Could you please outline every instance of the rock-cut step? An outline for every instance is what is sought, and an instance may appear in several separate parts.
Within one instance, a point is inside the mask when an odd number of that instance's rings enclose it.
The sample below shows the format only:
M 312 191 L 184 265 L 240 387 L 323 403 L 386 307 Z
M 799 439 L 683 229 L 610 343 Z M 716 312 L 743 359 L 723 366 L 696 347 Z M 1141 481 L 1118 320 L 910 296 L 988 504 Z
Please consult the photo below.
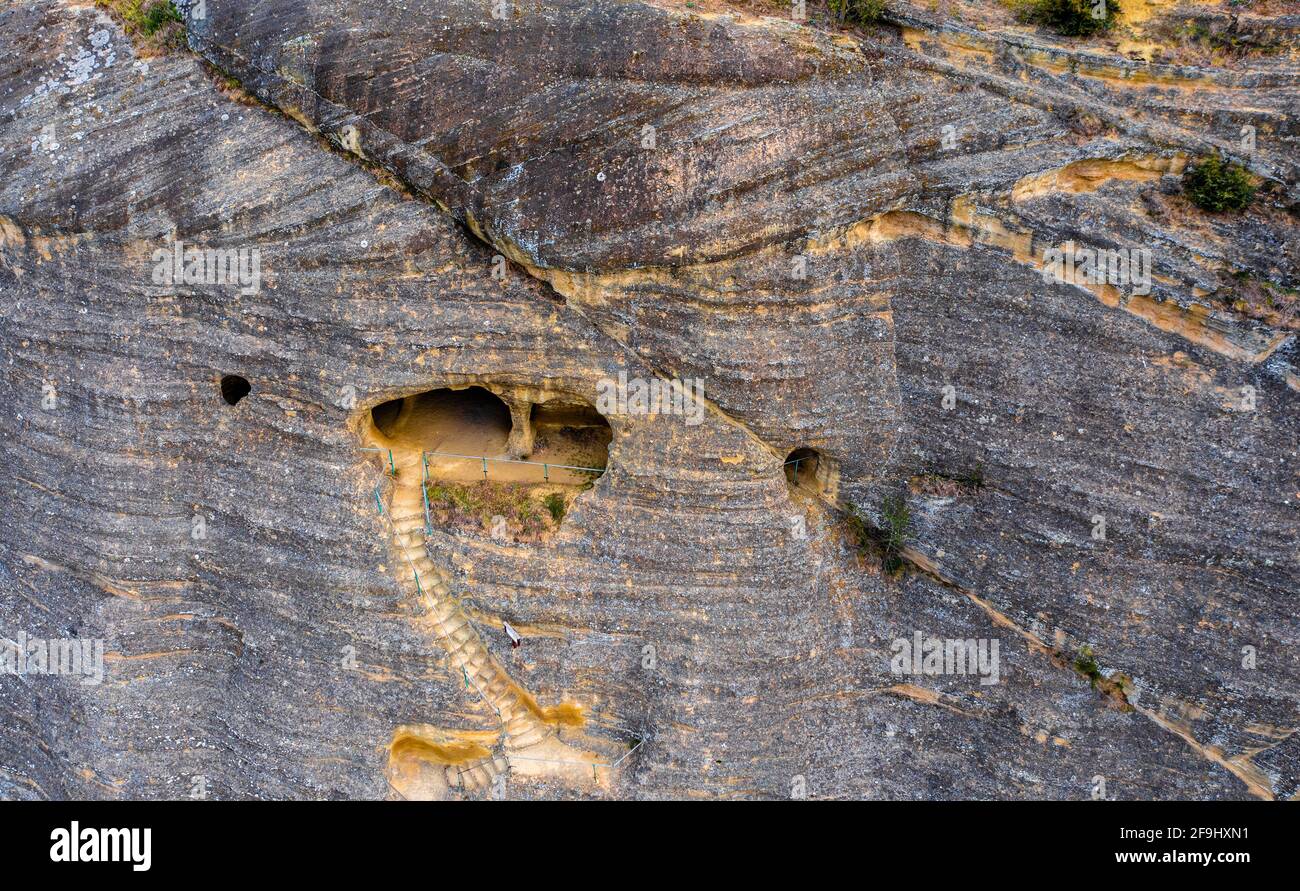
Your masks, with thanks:
M 400 576 L 404 589 L 421 594 L 423 604 L 439 630 L 436 639 L 448 654 L 451 666 L 492 709 L 502 723 L 508 746 L 513 750 L 536 744 L 555 732 L 521 702 L 514 683 L 489 651 L 451 594 L 445 576 L 429 558 L 425 550 L 423 535 L 425 520 L 423 510 L 411 511 L 403 508 L 420 501 L 417 487 L 399 485 L 394 489 L 389 517 L 393 531 L 392 542 L 401 559 Z

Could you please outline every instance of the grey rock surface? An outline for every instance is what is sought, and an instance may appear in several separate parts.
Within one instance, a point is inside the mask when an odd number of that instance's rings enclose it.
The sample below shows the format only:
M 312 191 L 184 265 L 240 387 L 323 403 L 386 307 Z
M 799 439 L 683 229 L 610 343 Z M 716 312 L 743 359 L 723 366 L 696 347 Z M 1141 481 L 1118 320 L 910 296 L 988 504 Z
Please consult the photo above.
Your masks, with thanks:
M 558 739 L 604 759 L 589 771 L 529 769 L 527 750 L 485 743 L 508 767 L 497 791 L 465 782 L 439 795 L 533 797 L 1091 798 L 1191 798 L 1292 798 L 1297 794 L 1300 372 L 1296 370 L 1295 65 L 1287 52 L 1220 67 L 1142 62 L 991 20 L 962 25 L 900 2 L 883 27 L 843 33 L 769 17 L 603 0 L 519 3 L 500 21 L 480 2 L 223 1 L 185 18 L 190 49 L 146 58 L 106 12 L 64 0 L 23 0 L 0 9 L 0 444 L 0 636 L 104 641 L 104 682 L 0 674 L 0 797 L 178 798 L 202 783 L 214 798 L 392 798 L 432 789 L 401 772 L 401 728 L 432 727 L 428 740 L 491 740 L 503 731 L 412 593 L 381 507 L 412 481 L 366 450 L 371 407 L 433 388 L 470 386 L 591 401 L 610 378 L 700 378 L 708 402 L 697 425 L 677 416 L 610 413 L 608 468 L 541 541 L 511 541 L 436 523 L 423 545 L 493 660 L 546 715 L 576 708 L 582 726 L 556 721 Z M 1043 252 L 1067 244 L 1151 251 L 1151 290 L 1048 281 Z M 1178 189 L 1185 163 L 1213 147 L 1246 164 L 1263 188 L 1244 215 L 1204 215 Z M 998 683 L 963 674 L 898 674 L 890 658 L 916 635 L 999 643 Z M 154 269 L 176 244 L 259 252 L 260 285 L 158 282 Z M 878 542 L 900 498 L 911 515 L 900 573 L 891 576 L 845 517 L 861 516 Z M 819 450 L 816 478 L 792 477 L 781 465 L 800 446 Z M 1250 25 L 1273 40 L 1294 40 L 1294 22 L 1264 17 Z M 233 406 L 220 395 L 223 375 L 246 377 L 252 392 Z M 1244 155 L 1233 141 L 1245 124 L 1258 128 L 1257 150 Z M 517 651 L 499 629 L 503 619 L 525 634 Z

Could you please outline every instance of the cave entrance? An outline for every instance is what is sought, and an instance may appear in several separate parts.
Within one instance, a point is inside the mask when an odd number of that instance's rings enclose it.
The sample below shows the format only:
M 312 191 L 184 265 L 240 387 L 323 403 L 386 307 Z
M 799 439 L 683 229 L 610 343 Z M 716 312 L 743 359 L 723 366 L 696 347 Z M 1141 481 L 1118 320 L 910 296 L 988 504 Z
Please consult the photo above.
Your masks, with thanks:
M 484 388 L 473 386 L 463 389 L 441 388 L 383 403 L 372 408 L 371 417 L 375 428 L 389 447 L 414 450 L 449 452 L 460 454 L 493 457 L 503 456 L 513 428 L 510 409 L 502 399 Z
M 479 385 L 459 389 L 441 388 L 380 403 L 370 410 L 372 445 L 393 450 L 398 465 L 410 462 L 421 468 L 421 452 L 430 479 L 460 482 L 520 483 L 559 486 L 588 486 L 604 469 L 612 436 L 609 423 L 591 404 L 574 397 L 556 397 L 536 404 L 526 391 L 507 390 L 500 395 Z
M 612 431 L 608 422 L 590 403 L 577 399 L 559 397 L 531 405 L 528 422 L 533 439 L 530 460 L 594 468 L 605 468 L 608 458 L 608 448 L 612 438 Z
M 821 466 L 821 454 L 813 448 L 801 447 L 795 449 L 789 453 L 784 464 L 787 481 L 792 485 L 820 492 L 823 487 L 819 473 Z

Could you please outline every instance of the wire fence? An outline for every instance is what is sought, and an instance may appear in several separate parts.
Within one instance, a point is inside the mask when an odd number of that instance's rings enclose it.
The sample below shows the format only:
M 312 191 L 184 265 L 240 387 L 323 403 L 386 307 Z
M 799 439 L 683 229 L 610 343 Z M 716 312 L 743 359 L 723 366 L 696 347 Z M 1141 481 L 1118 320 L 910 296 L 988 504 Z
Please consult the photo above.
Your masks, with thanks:
M 505 458 L 496 458 L 479 455 L 468 455 L 429 450 L 421 452 L 427 469 L 427 456 L 431 455 L 436 456 L 457 459 L 479 461 L 485 481 L 489 476 L 489 463 L 501 463 L 534 466 L 542 468 L 544 481 L 550 481 L 550 473 L 551 469 L 564 470 L 570 470 L 598 475 L 605 473 L 606 467 L 593 467 Z
M 542 483 L 550 483 L 552 471 L 569 471 L 594 478 L 603 474 L 607 468 L 546 462 L 540 462 L 521 459 L 491 457 L 482 455 L 469 455 L 431 450 L 421 450 L 422 490 L 425 518 L 425 534 L 432 533 L 431 513 L 427 490 L 430 479 L 429 468 L 429 456 L 476 462 L 480 467 L 485 482 L 490 479 L 489 463 L 513 464 L 542 468 Z M 392 448 L 374 447 L 362 447 L 362 451 L 378 452 L 386 461 L 389 475 L 395 478 L 397 474 Z M 378 512 L 383 516 L 382 483 L 374 486 L 373 495 Z

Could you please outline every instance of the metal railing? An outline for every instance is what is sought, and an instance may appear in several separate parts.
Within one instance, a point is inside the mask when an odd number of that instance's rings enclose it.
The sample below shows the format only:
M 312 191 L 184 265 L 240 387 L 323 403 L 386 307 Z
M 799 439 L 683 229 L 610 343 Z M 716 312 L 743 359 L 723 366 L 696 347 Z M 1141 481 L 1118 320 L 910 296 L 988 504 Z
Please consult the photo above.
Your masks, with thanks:
M 569 470 L 600 476 L 608 467 L 595 467 L 531 461 L 521 459 L 495 458 L 479 455 L 467 455 L 430 450 L 421 450 L 422 483 L 421 488 L 425 519 L 425 533 L 432 533 L 431 512 L 428 494 L 429 473 L 428 455 L 480 462 L 485 482 L 489 477 L 488 462 L 519 464 L 534 466 L 540 466 L 543 470 L 543 481 L 550 482 L 550 469 Z M 397 473 L 392 449 L 379 447 L 362 447 L 362 450 L 386 454 L 390 476 L 395 477 Z M 373 494 L 378 511 L 382 515 L 384 511 L 381 493 L 381 485 L 376 485 Z
M 478 455 L 467 455 L 428 450 L 421 452 L 427 466 L 427 456 L 431 455 L 480 461 L 482 465 L 482 470 L 485 480 L 488 476 L 488 462 L 521 464 L 542 467 L 544 480 L 549 481 L 549 472 L 551 468 L 573 470 L 601 474 L 608 468 L 604 467 L 590 467 L 504 458 L 494 458 Z

